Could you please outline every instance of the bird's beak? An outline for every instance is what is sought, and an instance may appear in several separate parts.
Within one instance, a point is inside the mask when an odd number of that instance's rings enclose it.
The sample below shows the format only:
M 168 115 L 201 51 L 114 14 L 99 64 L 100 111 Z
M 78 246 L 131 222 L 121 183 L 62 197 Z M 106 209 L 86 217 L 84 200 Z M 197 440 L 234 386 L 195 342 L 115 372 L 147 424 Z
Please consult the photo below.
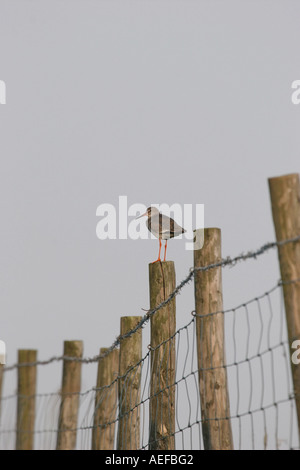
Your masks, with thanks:
M 143 217 L 147 215 L 147 212 L 144 213 L 140 215 L 141 216 L 136 217 L 136 220 Z

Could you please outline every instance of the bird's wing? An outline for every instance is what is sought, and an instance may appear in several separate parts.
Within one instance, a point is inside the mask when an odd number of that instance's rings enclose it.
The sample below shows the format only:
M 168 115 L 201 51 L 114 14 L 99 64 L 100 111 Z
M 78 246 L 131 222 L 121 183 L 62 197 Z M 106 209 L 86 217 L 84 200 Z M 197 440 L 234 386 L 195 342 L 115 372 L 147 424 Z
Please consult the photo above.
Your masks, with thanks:
M 171 226 L 170 228 L 172 232 L 177 233 L 183 233 L 187 231 L 179 225 L 172 219 L 171 220 Z
M 158 237 L 159 235 L 159 225 L 160 219 L 159 214 L 153 216 L 148 218 L 146 222 L 147 227 L 150 232 L 154 235 Z
M 174 233 L 178 234 L 186 232 L 185 231 L 182 227 L 177 224 L 173 219 L 166 216 L 160 214 L 160 218 L 162 227 L 161 233 Z

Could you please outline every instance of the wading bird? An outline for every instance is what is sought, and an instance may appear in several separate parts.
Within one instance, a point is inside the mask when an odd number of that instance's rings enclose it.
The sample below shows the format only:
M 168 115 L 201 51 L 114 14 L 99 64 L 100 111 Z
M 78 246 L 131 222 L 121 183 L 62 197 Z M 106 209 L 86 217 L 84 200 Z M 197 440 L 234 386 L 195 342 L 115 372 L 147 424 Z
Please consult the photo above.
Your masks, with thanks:
M 177 224 L 173 219 L 166 216 L 160 213 L 158 209 L 154 207 L 149 207 L 146 212 L 138 217 L 136 218 L 138 219 L 142 217 L 147 216 L 146 224 L 148 229 L 155 237 L 159 239 L 159 250 L 158 259 L 152 263 L 154 263 L 162 260 L 160 257 L 162 244 L 161 240 L 165 240 L 164 261 L 166 260 L 167 241 L 171 238 L 178 236 L 187 231 Z

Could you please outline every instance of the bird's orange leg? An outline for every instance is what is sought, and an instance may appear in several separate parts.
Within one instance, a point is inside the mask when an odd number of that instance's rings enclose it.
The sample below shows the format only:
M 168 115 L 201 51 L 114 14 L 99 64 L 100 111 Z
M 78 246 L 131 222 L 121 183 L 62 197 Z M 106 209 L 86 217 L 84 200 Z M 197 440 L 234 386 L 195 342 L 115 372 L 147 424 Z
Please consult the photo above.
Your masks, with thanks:
M 166 257 L 167 243 L 167 239 L 165 243 L 164 257 L 164 261 L 166 261 Z
M 155 262 L 161 261 L 160 255 L 161 251 L 161 248 L 162 244 L 160 238 L 159 240 L 159 250 L 158 259 L 156 261 L 152 262 L 152 264 L 157 263 Z

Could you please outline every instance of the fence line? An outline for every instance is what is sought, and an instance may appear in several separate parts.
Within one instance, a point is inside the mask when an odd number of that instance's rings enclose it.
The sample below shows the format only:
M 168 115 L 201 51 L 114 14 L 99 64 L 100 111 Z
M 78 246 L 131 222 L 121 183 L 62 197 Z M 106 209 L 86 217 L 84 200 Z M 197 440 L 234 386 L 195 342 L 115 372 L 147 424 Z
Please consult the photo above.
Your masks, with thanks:
M 113 449 L 212 449 L 281 448 L 300 449 L 300 397 L 299 366 L 292 361 L 292 340 L 299 339 L 300 285 L 300 225 L 299 176 L 290 175 L 270 181 L 274 225 L 278 241 L 265 244 L 257 250 L 233 257 L 221 258 L 221 234 L 219 229 L 205 229 L 204 246 L 200 252 L 194 252 L 194 266 L 182 282 L 176 286 L 173 261 L 149 265 L 150 308 L 143 317 L 122 317 L 119 335 L 110 347 L 101 349 L 97 356 L 86 358 L 82 356 L 82 342 L 65 342 L 64 354 L 42 361 L 37 358 L 26 360 L 28 351 L 22 352 L 22 361 L 2 369 L 2 376 L 16 369 L 19 385 L 17 393 L 1 397 L 0 447 L 10 448 Z M 222 298 L 222 267 L 235 266 L 238 262 L 257 258 L 277 246 L 282 277 L 272 288 L 231 309 L 224 309 Z M 37 393 L 35 387 L 36 367 L 63 361 L 62 389 L 56 393 Z M 195 288 L 195 307 L 188 322 L 176 330 L 176 295 L 194 278 Z M 81 392 L 81 369 L 84 364 L 98 364 L 97 378 L 94 385 Z M 143 353 L 144 332 L 150 335 L 150 344 Z M 80 347 L 76 353 L 65 346 L 72 343 Z M 150 319 L 150 331 L 143 329 Z
M 280 409 L 288 410 L 285 405 L 290 405 L 290 426 L 295 427 L 294 395 L 289 379 L 289 389 L 285 396 L 276 396 L 274 379 L 270 373 L 270 387 L 269 393 L 272 398 L 271 402 L 265 402 L 267 393 L 267 380 L 265 376 L 268 362 L 272 356 L 278 357 L 278 353 L 284 351 L 285 370 L 288 370 L 288 340 L 284 339 L 283 320 L 283 312 L 281 307 L 280 333 L 277 342 L 270 343 L 270 336 L 271 320 L 268 321 L 266 331 L 259 331 L 256 351 L 250 348 L 250 329 L 245 336 L 247 345 L 244 357 L 238 358 L 238 346 L 233 340 L 233 349 L 225 366 L 231 378 L 235 380 L 237 395 L 232 401 L 235 405 L 230 416 L 233 427 L 233 434 L 238 436 L 236 448 L 243 448 L 243 442 L 242 431 L 237 432 L 236 426 L 247 418 L 254 421 L 247 426 L 255 428 L 255 420 L 261 414 L 268 434 L 269 433 L 268 412 L 275 409 L 275 435 L 279 434 L 278 425 Z M 183 355 L 184 359 L 181 368 L 181 374 L 179 374 L 179 365 L 177 360 L 176 390 L 178 409 L 181 398 L 185 392 L 189 411 L 188 419 L 183 425 L 181 413 L 176 410 L 176 428 L 173 434 L 176 440 L 177 447 L 187 448 L 187 442 L 192 442 L 198 448 L 203 448 L 201 433 L 203 423 L 201 417 L 197 376 L 198 370 L 195 350 L 196 326 L 195 322 L 198 315 L 192 310 L 190 322 L 177 330 L 172 337 L 157 345 L 156 349 L 161 348 L 173 338 L 177 338 L 177 346 L 178 356 Z M 274 319 L 275 313 L 269 300 L 272 295 L 281 290 L 282 280 L 267 291 L 231 309 L 221 311 L 228 318 L 232 316 L 232 330 L 231 335 L 234 341 L 238 315 L 244 315 L 249 319 L 249 309 L 254 306 L 263 329 L 267 317 L 262 312 L 263 308 L 262 303 L 270 309 L 270 318 Z M 253 376 L 250 381 L 249 404 L 248 409 L 240 410 L 243 397 L 240 392 L 241 378 L 243 366 L 249 368 L 249 374 Z M 113 384 L 117 384 L 121 376 L 117 375 L 111 384 L 103 387 L 92 387 L 82 392 L 75 393 L 81 401 L 88 399 L 91 408 L 95 400 L 95 394 L 111 388 Z M 91 412 L 86 424 L 80 424 L 68 430 L 79 433 L 88 433 L 97 428 L 92 419 L 93 413 Z M 141 433 L 144 437 L 140 444 L 140 449 L 149 449 L 146 411 L 143 420 L 141 411 Z M 128 416 L 136 408 L 149 406 L 150 397 L 147 393 L 147 384 L 144 385 L 140 401 L 127 411 Z M 148 369 L 145 375 L 149 376 L 151 349 L 147 348 L 147 352 L 133 368 L 141 365 L 143 370 Z M 34 398 L 43 402 L 54 398 L 59 406 L 60 393 L 37 393 Z M 57 427 L 49 428 L 45 427 L 34 431 L 35 436 L 57 435 Z M 254 397 L 254 376 L 258 377 L 261 372 L 261 382 L 260 399 Z M 9 429 L 0 429 L 0 436 L 16 433 L 14 426 Z M 19 395 L 10 395 L 2 397 L 2 408 L 8 400 L 16 400 Z M 295 443 L 295 429 L 288 448 L 298 448 L 298 443 Z M 117 414 L 114 419 L 106 423 L 106 427 L 118 424 L 119 420 Z M 215 370 L 222 366 L 208 367 L 202 370 Z M 263 348 L 263 333 L 268 338 Z M 207 418 L 213 422 L 223 418 Z M 209 317 L 221 312 L 209 312 Z M 253 448 L 257 447 L 255 436 L 253 442 Z M 180 352 L 180 348 L 185 349 L 184 355 Z M 183 345 L 184 333 L 187 339 Z M 37 361 L 33 361 L 30 365 L 36 365 Z M 128 370 L 123 376 L 126 380 Z M 167 389 L 162 387 L 161 394 Z M 191 370 L 186 370 L 189 363 Z M 251 401 L 257 406 L 251 406 Z M 290 282 L 298 282 L 298 279 Z
M 118 347 L 121 341 L 129 337 L 139 329 L 143 327 L 145 323 L 149 321 L 150 317 L 165 306 L 179 294 L 183 287 L 191 281 L 196 272 L 202 272 L 219 267 L 235 266 L 238 262 L 250 259 L 256 259 L 270 250 L 274 248 L 283 246 L 295 242 L 300 241 L 300 235 L 289 239 L 276 242 L 269 242 L 263 245 L 258 249 L 253 251 L 249 251 L 245 254 L 238 255 L 232 258 L 229 256 L 218 262 L 199 267 L 190 268 L 189 274 L 180 282 L 167 298 L 156 307 L 147 312 L 136 325 L 136 326 L 123 335 L 118 335 L 116 339 L 109 348 L 105 348 L 105 352 L 92 357 L 82 358 L 61 355 L 52 357 L 47 360 L 38 360 L 34 362 L 26 363 L 16 363 L 9 366 L 5 366 L 4 369 L 7 372 L 22 367 L 33 365 L 47 365 L 55 362 L 64 361 L 81 362 L 87 364 L 92 363 L 96 363 L 114 349 Z M 289 281 L 279 280 L 279 285 L 298 282 L 300 278 Z

